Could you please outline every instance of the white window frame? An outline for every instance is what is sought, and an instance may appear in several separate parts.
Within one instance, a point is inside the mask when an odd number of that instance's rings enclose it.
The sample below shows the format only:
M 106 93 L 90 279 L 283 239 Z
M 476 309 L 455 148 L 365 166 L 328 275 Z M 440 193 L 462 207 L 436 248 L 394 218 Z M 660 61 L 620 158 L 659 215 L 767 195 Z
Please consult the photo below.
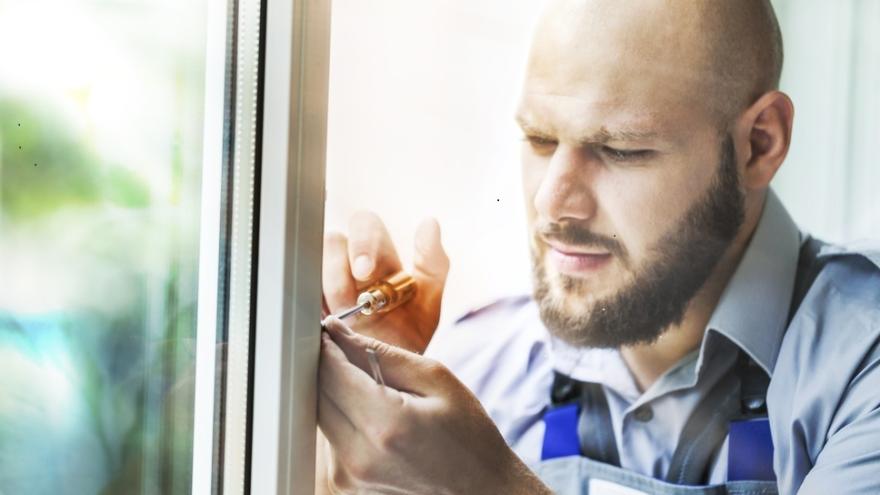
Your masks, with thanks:
M 209 3 L 206 72 L 204 159 L 202 187 L 193 470 L 192 493 L 313 494 L 314 488 L 317 374 L 321 301 L 320 284 L 323 229 L 330 15 L 330 3 L 324 0 L 264 0 L 264 45 L 257 47 L 261 0 L 213 0 Z M 233 220 L 252 219 L 254 170 L 259 170 L 259 252 L 250 252 L 248 221 L 233 222 L 229 235 L 230 280 L 224 296 L 219 290 L 220 243 L 224 241 L 221 205 L 223 190 L 224 135 L 229 37 L 234 36 L 235 106 L 233 171 L 232 208 Z M 218 354 L 218 307 L 228 303 L 228 343 L 224 354 Z M 251 415 L 247 418 L 248 347 L 254 346 Z M 262 101 L 256 103 L 258 50 L 264 50 Z M 226 355 L 225 383 L 218 382 L 217 356 Z M 262 105 L 262 137 L 255 134 L 256 105 Z M 250 314 L 251 276 L 256 275 L 256 309 Z M 257 255 L 257 273 L 250 274 L 247 260 Z M 248 462 L 246 428 L 251 423 L 250 462 Z M 255 343 L 249 340 L 249 326 L 256 317 Z M 261 147 L 261 165 L 254 162 L 256 147 Z M 229 15 L 235 14 L 236 31 L 230 31 Z M 249 469 L 250 486 L 243 486 Z M 217 416 L 222 401 L 225 414 Z M 224 442 L 216 445 L 220 431 Z
M 257 494 L 312 494 L 314 490 L 316 418 L 316 389 L 321 310 L 321 272 L 325 189 L 324 184 L 325 171 L 330 25 L 330 2 L 325 0 L 267 0 L 261 188 L 256 321 L 256 335 L 252 447 L 250 492 Z

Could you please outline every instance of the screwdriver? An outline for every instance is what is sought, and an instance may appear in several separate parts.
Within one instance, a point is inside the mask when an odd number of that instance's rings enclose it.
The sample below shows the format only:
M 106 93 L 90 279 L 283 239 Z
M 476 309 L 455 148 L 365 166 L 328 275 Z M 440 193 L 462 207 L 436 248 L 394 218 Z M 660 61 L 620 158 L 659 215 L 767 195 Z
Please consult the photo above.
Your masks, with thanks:
M 356 305 L 333 316 L 341 320 L 349 317 L 358 313 L 369 316 L 375 314 L 386 313 L 398 307 L 411 299 L 415 295 L 417 286 L 414 278 L 404 271 L 399 271 L 393 275 L 371 286 L 361 293 L 357 299 Z

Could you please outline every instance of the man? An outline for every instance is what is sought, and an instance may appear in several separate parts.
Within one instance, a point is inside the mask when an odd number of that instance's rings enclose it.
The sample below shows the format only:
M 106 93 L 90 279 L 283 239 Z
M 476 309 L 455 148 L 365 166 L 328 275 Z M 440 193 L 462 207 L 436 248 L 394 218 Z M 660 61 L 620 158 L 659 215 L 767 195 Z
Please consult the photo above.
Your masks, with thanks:
M 688 493 L 880 493 L 880 251 L 823 245 L 800 233 L 768 185 L 790 149 L 793 103 L 778 90 L 783 45 L 773 10 L 767 0 L 558 0 L 551 2 L 535 33 L 517 118 L 524 132 L 523 175 L 534 268 L 534 297 L 506 300 L 472 313 L 434 336 L 449 261 L 440 245 L 438 224 L 429 220 L 417 230 L 414 274 L 420 286 L 417 299 L 385 316 L 356 320 L 353 331 L 333 320 L 323 338 L 318 423 L 323 433 L 319 488 L 348 493 Z M 353 218 L 348 236 L 329 234 L 325 244 L 324 291 L 330 312 L 352 305 L 358 288 L 402 268 L 380 219 L 364 212 Z M 373 383 L 363 350 L 376 348 L 386 385 Z M 418 355 L 432 341 L 427 353 L 449 367 Z

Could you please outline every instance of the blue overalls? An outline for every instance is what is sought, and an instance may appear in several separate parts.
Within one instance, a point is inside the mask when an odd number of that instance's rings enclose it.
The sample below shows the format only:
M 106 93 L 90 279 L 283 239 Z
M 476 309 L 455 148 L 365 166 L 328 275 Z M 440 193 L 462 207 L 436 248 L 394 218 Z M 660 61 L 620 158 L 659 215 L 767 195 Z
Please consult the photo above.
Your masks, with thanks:
M 579 381 L 555 372 L 551 395 L 551 406 L 544 414 L 545 432 L 540 463 L 530 466 L 552 490 L 564 494 L 623 495 L 656 494 L 672 495 L 685 494 L 778 494 L 773 467 L 773 444 L 767 416 L 766 399 L 769 377 L 748 355 L 740 351 L 736 364 L 714 389 L 702 399 L 686 423 L 676 447 L 666 479 L 662 480 L 621 469 L 608 406 L 601 384 Z M 823 243 L 810 237 L 802 246 L 789 315 L 789 323 L 822 266 L 816 257 Z M 707 486 L 711 461 L 723 444 L 728 437 L 727 483 Z

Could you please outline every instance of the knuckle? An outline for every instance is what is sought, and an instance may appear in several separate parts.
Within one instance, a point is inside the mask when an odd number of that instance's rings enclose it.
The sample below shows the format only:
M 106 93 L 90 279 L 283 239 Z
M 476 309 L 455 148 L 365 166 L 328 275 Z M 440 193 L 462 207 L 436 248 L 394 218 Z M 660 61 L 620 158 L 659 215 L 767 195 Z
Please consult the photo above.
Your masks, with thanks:
M 424 367 L 424 373 L 429 380 L 436 381 L 444 381 L 449 379 L 452 375 L 450 370 L 444 365 L 438 361 L 431 359 L 426 359 Z
M 392 346 L 386 342 L 376 339 L 369 339 L 371 340 L 365 343 L 372 348 L 376 354 L 380 357 L 389 355 L 392 351 Z

